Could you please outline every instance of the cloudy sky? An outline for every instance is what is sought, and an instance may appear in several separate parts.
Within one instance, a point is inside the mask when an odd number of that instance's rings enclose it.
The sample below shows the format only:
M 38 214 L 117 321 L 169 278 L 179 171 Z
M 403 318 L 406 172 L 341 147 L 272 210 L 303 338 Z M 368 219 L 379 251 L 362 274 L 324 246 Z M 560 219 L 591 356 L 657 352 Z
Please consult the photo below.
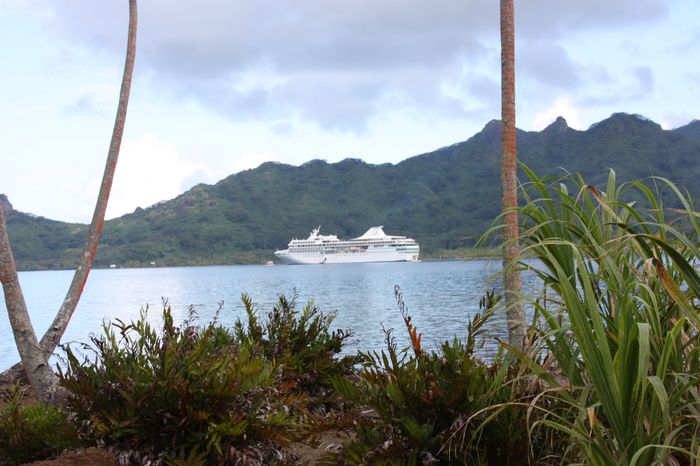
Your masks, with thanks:
M 210 183 L 268 160 L 297 164 L 319 157 L 330 162 L 353 156 L 374 163 L 394 162 L 469 138 L 500 113 L 499 13 L 497 0 L 297 0 L 293 2 L 262 0 L 142 0 L 139 10 L 139 33 L 136 69 L 123 145 L 107 217 L 112 217 L 168 199 L 201 182 Z M 67 221 L 90 221 L 115 114 L 122 69 L 128 15 L 127 0 L 0 0 L 0 41 L 3 45 L 3 68 L 0 74 L 0 187 L 18 210 Z M 640 113 L 671 129 L 700 117 L 700 0 L 515 0 L 518 128 L 538 131 L 562 114 L 573 128 L 583 129 L 615 112 Z

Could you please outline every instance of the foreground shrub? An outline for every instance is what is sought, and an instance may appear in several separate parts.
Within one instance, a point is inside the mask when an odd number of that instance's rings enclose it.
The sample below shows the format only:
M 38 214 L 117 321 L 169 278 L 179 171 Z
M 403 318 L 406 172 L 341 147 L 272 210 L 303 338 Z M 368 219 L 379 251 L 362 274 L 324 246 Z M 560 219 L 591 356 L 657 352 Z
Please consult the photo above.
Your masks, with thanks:
M 60 373 L 61 382 L 70 392 L 69 405 L 88 432 L 109 444 L 143 453 L 150 457 L 183 458 L 188 461 L 212 462 L 227 461 L 233 462 L 246 456 L 263 463 L 265 455 L 258 446 L 274 441 L 282 442 L 289 422 L 278 401 L 274 401 L 276 378 L 274 367 L 268 361 L 253 354 L 249 346 L 238 342 L 233 333 L 213 322 L 200 329 L 194 325 L 194 314 L 181 326 L 174 325 L 170 307 L 163 310 L 163 324 L 160 332 L 156 332 L 147 321 L 145 312 L 134 322 L 127 324 L 120 321 L 105 325 L 103 335 L 91 338 L 92 344 L 85 347 L 88 354 L 81 360 L 71 347 L 66 348 L 66 369 Z
M 528 171 L 532 181 L 526 195 L 527 203 L 521 210 L 525 223 L 522 237 L 525 253 L 540 260 L 534 267 L 545 283 L 546 291 L 534 305 L 543 322 L 539 330 L 541 351 L 556 362 L 554 373 L 540 369 L 540 375 L 550 388 L 540 399 L 553 398 L 559 400 L 558 409 L 543 409 L 547 416 L 542 422 L 570 436 L 569 460 L 594 465 L 612 465 L 699 464 L 700 424 L 700 277 L 698 273 L 700 227 L 692 204 L 667 180 L 655 179 L 680 208 L 670 213 L 663 208 L 663 199 L 641 183 L 618 186 L 612 170 L 605 193 L 573 176 L 547 183 Z M 638 207 L 626 202 L 630 194 L 645 201 Z
M 242 296 L 247 316 L 247 325 L 238 319 L 235 325 L 235 332 L 239 340 L 250 347 L 272 364 L 281 367 L 284 385 L 293 391 L 306 393 L 315 396 L 325 395 L 330 385 L 330 378 L 348 374 L 352 371 L 356 358 L 348 356 L 338 357 L 347 338 L 351 337 L 351 332 L 340 330 L 331 331 L 330 327 L 335 317 L 335 312 L 325 314 L 310 301 L 300 313 L 296 308 L 296 297 L 288 298 L 282 295 L 263 321 L 259 318 L 250 299 L 246 294 Z
M 81 444 L 78 433 L 64 412 L 54 407 L 39 403 L 22 404 L 23 392 L 19 385 L 12 385 L 1 394 L 4 406 L 0 411 L 0 463 L 19 464 L 45 459 L 57 454 L 64 450 L 77 447 Z
M 478 314 L 469 322 L 467 342 L 454 341 L 443 343 L 437 352 L 426 353 L 420 344 L 421 336 L 414 326 L 397 289 L 397 297 L 411 341 L 411 347 L 399 351 L 390 330 L 385 332 L 387 351 L 360 354 L 361 367 L 355 380 L 344 378 L 334 378 L 334 385 L 342 396 L 361 405 L 370 407 L 376 415 L 360 426 L 357 440 L 347 445 L 344 453 L 327 459 L 328 465 L 337 460 L 350 464 L 499 464 L 521 464 L 528 458 L 528 442 L 524 411 L 517 405 L 488 409 L 492 405 L 512 400 L 517 393 L 510 383 L 509 366 L 500 355 L 489 366 L 476 356 L 477 343 L 484 330 L 484 325 L 492 315 L 497 298 L 491 293 L 482 301 L 483 315 Z

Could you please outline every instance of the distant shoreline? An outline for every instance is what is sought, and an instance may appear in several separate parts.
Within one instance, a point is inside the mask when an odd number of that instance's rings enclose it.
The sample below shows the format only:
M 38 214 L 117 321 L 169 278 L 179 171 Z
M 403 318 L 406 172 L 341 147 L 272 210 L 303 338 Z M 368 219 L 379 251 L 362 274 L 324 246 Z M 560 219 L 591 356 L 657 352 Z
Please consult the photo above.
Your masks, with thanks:
M 92 270 L 133 269 L 166 268 L 171 267 L 196 267 L 238 265 L 265 265 L 268 261 L 273 260 L 275 265 L 283 265 L 266 253 L 258 255 L 250 252 L 244 255 L 247 260 L 235 261 L 221 261 L 201 259 L 186 259 L 178 261 L 165 261 L 161 263 L 128 262 L 123 264 L 115 263 L 112 268 L 112 264 L 99 264 L 94 266 Z M 463 248 L 459 249 L 434 251 L 421 256 L 421 261 L 445 261 L 468 260 L 480 260 L 498 258 L 498 252 L 497 248 L 489 249 L 476 249 Z M 70 265 L 64 264 L 45 264 L 26 264 L 18 263 L 18 270 L 22 272 L 45 271 L 73 271 Z

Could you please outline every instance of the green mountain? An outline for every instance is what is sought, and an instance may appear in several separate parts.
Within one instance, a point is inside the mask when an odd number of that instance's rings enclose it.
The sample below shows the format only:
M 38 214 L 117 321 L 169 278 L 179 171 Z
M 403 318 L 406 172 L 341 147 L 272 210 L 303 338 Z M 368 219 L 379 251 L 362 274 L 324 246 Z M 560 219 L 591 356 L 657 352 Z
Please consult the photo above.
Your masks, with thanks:
M 687 136 L 695 138 L 700 139 L 700 120 L 697 119 L 682 127 L 680 127 L 674 130 L 676 132 Z
M 357 159 L 348 159 L 332 164 L 316 159 L 299 166 L 268 162 L 256 168 L 232 175 L 213 185 L 199 184 L 176 198 L 106 222 L 95 266 L 120 265 L 147 265 L 152 261 L 159 265 L 258 262 L 273 258 L 272 251 L 284 247 L 292 237 L 305 237 L 312 228 L 321 224 L 323 232 L 336 234 L 344 238 L 358 236 L 372 225 L 384 225 L 387 233 L 407 235 L 416 239 L 425 253 L 472 246 L 499 212 L 500 121 L 492 120 L 478 133 L 466 141 L 393 164 L 372 165 Z M 580 172 L 591 182 L 600 184 L 606 179 L 609 167 L 615 169 L 620 180 L 638 179 L 656 175 L 667 177 L 698 195 L 700 190 L 696 181 L 700 175 L 700 122 L 696 121 L 675 130 L 664 130 L 657 124 L 641 116 L 618 113 L 582 131 L 571 129 L 562 117 L 540 132 L 518 132 L 518 157 L 539 174 L 561 173 L 558 168 Z M 7 221 L 18 265 L 23 268 L 67 267 L 76 262 L 86 226 L 53 221 L 11 210 Z

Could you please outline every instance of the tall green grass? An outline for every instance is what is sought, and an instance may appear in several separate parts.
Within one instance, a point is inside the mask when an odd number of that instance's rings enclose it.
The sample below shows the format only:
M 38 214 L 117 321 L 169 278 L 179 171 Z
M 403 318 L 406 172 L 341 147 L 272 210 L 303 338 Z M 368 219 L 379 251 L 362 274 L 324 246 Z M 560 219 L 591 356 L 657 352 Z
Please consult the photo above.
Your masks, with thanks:
M 699 375 L 700 281 L 696 268 L 700 227 L 691 201 L 669 180 L 653 178 L 655 190 L 640 182 L 618 185 L 613 170 L 603 191 L 586 184 L 582 178 L 570 175 L 558 180 L 539 178 L 525 166 L 530 182 L 524 186 L 525 205 L 521 207 L 523 256 L 519 266 L 529 263 L 544 282 L 545 291 L 533 304 L 539 322 L 530 333 L 538 340 L 531 350 L 539 358 L 521 356 L 549 385 L 537 401 L 556 400 L 557 409 L 540 407 L 547 415 L 536 424 L 562 431 L 572 438 L 567 460 L 594 465 L 698 464 L 700 456 L 699 437 L 700 379 Z M 670 200 L 678 209 L 664 209 L 664 200 Z M 534 360 L 548 361 L 546 365 L 535 365 Z M 636 205 L 628 199 L 641 199 Z

